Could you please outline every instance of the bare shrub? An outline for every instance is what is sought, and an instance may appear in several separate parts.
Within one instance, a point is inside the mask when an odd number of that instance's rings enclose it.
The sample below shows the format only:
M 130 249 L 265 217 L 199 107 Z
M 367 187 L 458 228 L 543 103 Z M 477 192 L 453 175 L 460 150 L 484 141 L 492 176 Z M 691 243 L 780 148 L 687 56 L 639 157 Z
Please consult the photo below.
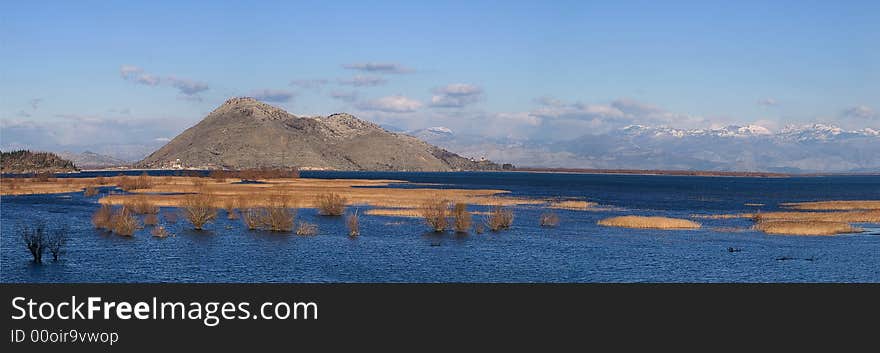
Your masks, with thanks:
M 560 220 L 557 214 L 553 212 L 546 212 L 540 215 L 540 225 L 543 227 L 554 227 L 558 225 Z
M 346 219 L 346 223 L 348 228 L 350 237 L 356 237 L 360 235 L 359 227 L 359 223 L 358 210 L 355 210 L 354 212 L 348 215 Z
M 197 230 L 202 230 L 205 224 L 215 219 L 216 217 L 216 209 L 214 206 L 214 196 L 209 194 L 195 194 L 187 196 L 182 205 L 182 214 L 193 226 Z
M 25 226 L 22 231 L 22 239 L 32 256 L 34 263 L 42 263 L 42 255 L 48 244 L 45 233 L 46 229 L 45 222 L 41 221 L 37 221 L 32 228 Z
M 238 218 L 238 214 L 236 213 L 235 200 L 231 198 L 226 198 L 223 205 L 225 212 L 226 210 L 227 217 L 228 219 L 233 220 Z
M 263 220 L 264 216 L 262 212 L 265 209 L 261 208 L 249 208 L 242 211 L 242 220 L 249 230 L 259 229 L 262 225 Z
M 66 243 L 67 239 L 67 235 L 68 231 L 67 226 L 61 226 L 60 228 L 53 230 L 47 241 L 47 247 L 53 258 L 53 261 L 58 261 L 60 256 L 64 251 L 64 247 Z
M 153 237 L 164 238 L 168 236 L 168 232 L 167 231 L 164 227 L 160 226 L 156 226 L 151 230 L 151 234 Z
M 296 213 L 295 209 L 284 207 L 271 207 L 266 209 L 263 215 L 262 225 L 268 230 L 275 232 L 289 232 L 293 230 Z
M 85 198 L 86 197 L 93 197 L 97 195 L 98 194 L 98 190 L 96 187 L 92 186 L 87 186 L 84 190 L 83 194 Z
M 99 185 L 103 185 L 108 184 L 103 176 L 97 176 L 95 179 L 95 183 L 96 183 Z
M 481 223 L 476 223 L 474 227 L 477 234 L 482 234 L 485 232 L 484 225 Z
M 497 231 L 509 228 L 512 224 L 514 216 L 513 211 L 499 205 L 495 205 L 497 206 L 493 206 L 489 214 L 486 219 L 486 223 L 490 230 Z
M 340 216 L 344 214 L 346 199 L 337 193 L 325 193 L 317 196 L 317 206 L 320 214 L 328 216 Z
M 453 207 L 452 215 L 454 219 L 453 229 L 458 233 L 467 233 L 471 227 L 472 221 L 472 213 L 467 210 L 467 204 L 459 202 L 456 202 Z
M 118 187 L 126 191 L 130 191 L 140 189 L 148 189 L 152 187 L 152 183 L 150 178 L 146 172 L 135 178 L 130 177 L 126 176 L 122 176 L 118 177 L 117 183 Z
M 209 177 L 214 179 L 215 181 L 220 182 L 225 182 L 227 178 L 231 176 L 231 173 L 227 171 L 217 169 L 219 170 L 213 170 L 209 173 Z
M 317 235 L 317 225 L 310 223 L 304 222 L 300 222 L 297 228 L 296 233 L 297 235 L 306 236 L 312 236 Z
M 124 206 L 119 208 L 113 213 L 112 220 L 113 232 L 119 235 L 126 236 L 133 236 L 134 233 L 139 226 L 137 219 L 127 207 Z
M 144 216 L 143 223 L 145 225 L 149 225 L 153 226 L 158 224 L 158 215 L 156 214 L 146 214 L 148 215 Z
M 436 232 L 444 232 L 448 226 L 449 203 L 447 200 L 439 199 L 434 200 L 430 200 L 423 203 L 420 209 L 422 216 L 430 227 Z
M 104 203 L 92 216 L 92 222 L 95 227 L 101 229 L 105 229 L 110 230 L 113 228 L 112 219 L 113 212 L 111 206 Z

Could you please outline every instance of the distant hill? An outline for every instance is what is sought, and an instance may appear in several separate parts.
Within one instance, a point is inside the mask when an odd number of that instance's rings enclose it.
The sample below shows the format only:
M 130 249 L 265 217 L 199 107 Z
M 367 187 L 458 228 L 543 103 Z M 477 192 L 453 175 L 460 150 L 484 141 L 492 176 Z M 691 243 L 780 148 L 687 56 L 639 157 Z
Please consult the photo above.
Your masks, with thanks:
M 307 169 L 409 171 L 498 170 L 501 166 L 488 161 L 473 161 L 405 134 L 390 132 L 377 125 L 344 113 L 321 117 L 298 117 L 281 109 L 250 98 L 231 98 L 199 122 L 138 163 L 137 167 L 154 168 L 169 167 L 178 163 L 184 167 L 221 168 L 296 167 Z
M 129 162 L 116 158 L 110 156 L 104 155 L 89 151 L 85 151 L 80 153 L 66 151 L 57 154 L 63 158 L 72 161 L 77 167 L 90 169 L 105 168 L 130 165 Z
M 68 160 L 63 159 L 54 153 L 44 152 L 33 152 L 26 150 L 18 150 L 9 152 L 0 152 L 0 170 L 3 173 L 25 173 L 48 172 L 68 172 L 77 170 L 74 163 Z

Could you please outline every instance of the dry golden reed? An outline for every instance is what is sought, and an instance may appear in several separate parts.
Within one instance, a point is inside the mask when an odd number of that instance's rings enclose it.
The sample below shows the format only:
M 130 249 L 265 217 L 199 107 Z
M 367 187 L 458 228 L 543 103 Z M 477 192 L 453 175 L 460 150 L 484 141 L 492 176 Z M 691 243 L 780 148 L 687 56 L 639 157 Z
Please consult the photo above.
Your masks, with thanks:
M 613 227 L 633 228 L 642 229 L 696 229 L 701 227 L 700 224 L 689 220 L 664 217 L 630 216 L 621 216 L 608 218 L 598 221 L 598 225 Z

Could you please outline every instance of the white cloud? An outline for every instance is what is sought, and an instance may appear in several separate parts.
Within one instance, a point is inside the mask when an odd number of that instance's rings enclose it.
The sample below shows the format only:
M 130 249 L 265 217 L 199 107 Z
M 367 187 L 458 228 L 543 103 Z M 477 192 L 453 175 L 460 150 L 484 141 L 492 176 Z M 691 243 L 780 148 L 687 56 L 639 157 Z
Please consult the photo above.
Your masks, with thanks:
M 289 91 L 281 90 L 264 89 L 251 92 L 250 95 L 258 100 L 266 102 L 272 102 L 279 103 L 288 102 L 295 97 L 295 93 Z
M 344 68 L 354 70 L 376 73 L 389 73 L 394 74 L 409 73 L 413 71 L 412 69 L 408 68 L 396 63 L 373 63 L 369 62 L 367 63 L 361 63 L 347 64 L 343 65 Z
M 302 89 L 320 89 L 329 82 L 325 79 L 294 79 L 289 82 L 289 85 L 292 86 L 298 87 Z
M 160 83 L 161 79 L 157 76 L 149 74 L 142 74 L 136 78 L 136 83 L 152 86 L 158 85 Z
M 411 99 L 401 95 L 395 95 L 393 96 L 389 96 L 366 102 L 358 105 L 358 108 L 370 111 L 378 111 L 392 113 L 401 113 L 414 112 L 422 107 L 422 103 L 416 100 Z
M 192 96 L 209 89 L 209 86 L 205 83 L 188 79 L 178 78 L 170 75 L 167 79 L 171 86 L 178 89 L 181 94 L 188 96 Z
M 878 116 L 876 112 L 870 107 L 863 105 L 852 107 L 845 110 L 843 114 L 848 117 L 852 117 L 864 119 L 872 119 Z
M 762 106 L 769 107 L 776 106 L 778 103 L 775 99 L 771 98 L 766 98 L 758 101 L 757 104 Z
M 358 98 L 358 91 L 334 91 L 330 93 L 330 98 L 341 100 L 347 102 L 355 102 Z
M 338 83 L 343 85 L 347 85 L 359 87 L 374 86 L 382 85 L 388 82 L 381 77 L 357 75 L 350 79 L 339 79 Z
M 432 91 L 434 94 L 431 99 L 430 105 L 434 107 L 439 107 L 460 108 L 473 103 L 477 102 L 483 98 L 483 90 L 476 85 L 460 83 L 456 83 L 445 86 L 436 88 Z

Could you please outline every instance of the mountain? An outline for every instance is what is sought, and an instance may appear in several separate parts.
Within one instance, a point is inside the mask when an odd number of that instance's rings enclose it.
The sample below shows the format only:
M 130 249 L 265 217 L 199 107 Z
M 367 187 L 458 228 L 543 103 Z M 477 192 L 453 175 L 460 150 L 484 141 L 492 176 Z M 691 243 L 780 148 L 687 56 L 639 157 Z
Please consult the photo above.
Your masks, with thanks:
M 120 159 L 105 155 L 104 155 L 89 151 L 85 151 L 80 153 L 66 151 L 57 154 L 63 158 L 71 161 L 80 168 L 92 168 L 90 169 L 104 168 L 120 166 L 125 166 L 131 163 Z
M 848 130 L 829 124 L 811 124 L 800 126 L 789 126 L 776 132 L 758 125 L 730 126 L 708 129 L 684 129 L 661 126 L 630 125 L 607 133 L 586 135 L 575 139 L 561 141 L 476 138 L 470 136 L 418 135 L 429 142 L 470 156 L 479 155 L 495 161 L 512 163 L 520 166 L 566 168 L 684 170 L 778 172 L 787 173 L 838 172 L 880 172 L 880 131 L 871 128 Z
M 184 167 L 217 168 L 298 167 L 303 169 L 440 171 L 467 170 L 490 170 L 501 169 L 498 165 L 487 161 L 477 162 L 424 142 L 415 137 L 400 133 L 390 132 L 377 125 L 344 113 L 321 117 L 300 117 L 252 98 L 245 97 L 229 99 L 194 126 L 186 130 L 138 163 L 137 167 L 158 168 L 169 167 L 178 163 Z
M 73 162 L 60 158 L 57 154 L 46 152 L 33 152 L 26 150 L 19 150 L 10 152 L 0 152 L 0 170 L 3 173 L 25 173 L 48 172 L 66 172 L 75 171 L 76 168 Z

